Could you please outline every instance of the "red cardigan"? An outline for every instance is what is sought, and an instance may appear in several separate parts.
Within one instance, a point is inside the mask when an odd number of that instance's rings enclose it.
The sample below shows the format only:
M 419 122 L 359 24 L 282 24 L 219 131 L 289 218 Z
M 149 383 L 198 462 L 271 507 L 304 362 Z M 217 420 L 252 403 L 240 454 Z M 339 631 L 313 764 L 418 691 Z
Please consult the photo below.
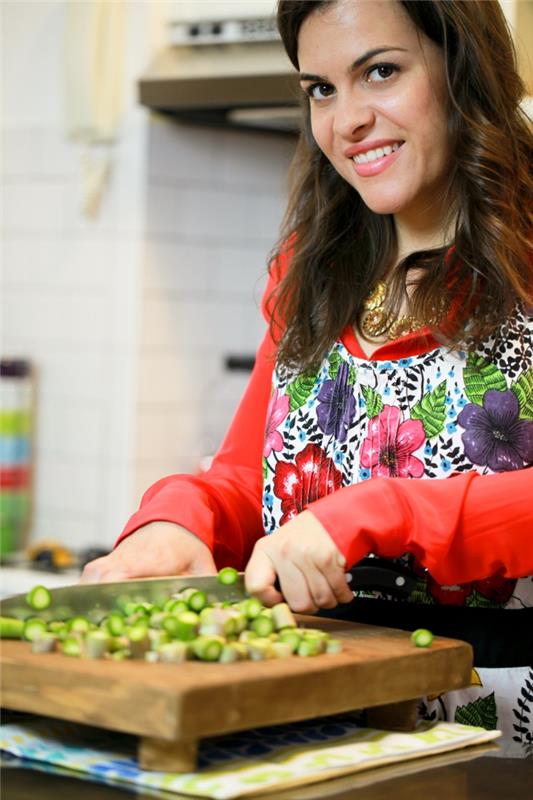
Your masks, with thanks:
M 412 480 L 401 478 L 376 478 L 343 488 L 310 504 L 308 508 L 327 530 L 350 566 L 369 553 L 391 558 L 411 552 L 442 586 L 484 579 L 499 572 L 512 579 L 533 574 L 533 466 L 526 469 L 490 475 L 473 472 L 442 479 Z M 130 518 L 117 543 L 140 527 L 154 521 L 170 521 L 186 527 L 208 545 L 219 568 L 226 565 L 244 568 L 257 539 L 262 536 L 262 457 L 266 419 L 276 347 L 268 331 L 258 349 L 254 370 L 225 438 L 208 472 L 201 475 L 171 475 L 156 482 L 143 496 L 139 510 Z M 396 359 L 427 352 L 437 345 L 426 330 L 422 330 L 376 348 L 371 360 Z M 365 358 L 352 329 L 347 329 L 342 336 L 343 343 L 354 356 Z M 264 296 L 269 296 L 274 284 L 272 278 Z

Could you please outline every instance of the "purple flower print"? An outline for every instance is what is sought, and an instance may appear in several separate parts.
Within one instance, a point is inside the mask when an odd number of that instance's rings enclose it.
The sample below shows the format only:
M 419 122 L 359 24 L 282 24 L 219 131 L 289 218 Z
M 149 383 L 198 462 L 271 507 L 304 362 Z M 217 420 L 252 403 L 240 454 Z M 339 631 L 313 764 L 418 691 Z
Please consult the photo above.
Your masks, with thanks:
M 467 404 L 456 420 L 466 430 L 462 435 L 465 453 L 473 464 L 489 467 L 492 471 L 497 472 L 519 469 L 533 462 L 533 421 L 519 419 L 519 401 L 512 391 L 487 390 L 483 399 L 483 407 L 476 404 Z
M 325 381 L 318 394 L 317 417 L 319 427 L 326 434 L 333 434 L 338 442 L 342 442 L 346 440 L 348 430 L 355 414 L 355 398 L 351 389 L 348 385 L 349 373 L 349 365 L 345 362 L 341 362 L 335 380 Z

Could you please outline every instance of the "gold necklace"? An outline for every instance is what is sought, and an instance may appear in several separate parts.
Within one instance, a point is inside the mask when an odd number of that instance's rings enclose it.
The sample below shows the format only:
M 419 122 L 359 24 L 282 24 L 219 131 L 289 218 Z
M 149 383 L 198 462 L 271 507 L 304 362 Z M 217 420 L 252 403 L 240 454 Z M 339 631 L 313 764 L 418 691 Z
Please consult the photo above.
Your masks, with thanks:
M 412 332 L 426 325 L 435 325 L 442 316 L 436 314 L 431 320 L 420 320 L 411 315 L 403 315 L 396 318 L 385 306 L 388 290 L 386 283 L 380 280 L 363 304 L 364 311 L 361 322 L 361 328 L 363 333 L 371 337 L 379 337 L 385 335 L 388 340 L 393 340 Z

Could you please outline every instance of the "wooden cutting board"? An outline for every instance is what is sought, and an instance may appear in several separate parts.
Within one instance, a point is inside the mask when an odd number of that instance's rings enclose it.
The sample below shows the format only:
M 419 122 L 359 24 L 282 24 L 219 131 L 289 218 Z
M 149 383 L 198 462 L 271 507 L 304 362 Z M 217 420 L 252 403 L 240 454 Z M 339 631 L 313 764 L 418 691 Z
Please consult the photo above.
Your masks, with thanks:
M 464 642 L 436 637 L 430 649 L 414 648 L 406 631 L 312 617 L 299 617 L 299 622 L 309 627 L 320 627 L 345 643 L 341 654 L 252 662 L 248 661 L 226 664 L 191 662 L 177 665 L 129 661 L 118 662 L 77 659 L 57 653 L 33 655 L 28 642 L 2 641 L 1 700 L 3 707 L 139 735 L 139 761 L 142 768 L 177 772 L 194 770 L 199 738 L 273 724 L 285 723 L 360 709 L 372 709 L 369 716 L 372 726 L 406 730 L 414 726 L 417 697 L 469 686 L 472 664 L 472 648 Z

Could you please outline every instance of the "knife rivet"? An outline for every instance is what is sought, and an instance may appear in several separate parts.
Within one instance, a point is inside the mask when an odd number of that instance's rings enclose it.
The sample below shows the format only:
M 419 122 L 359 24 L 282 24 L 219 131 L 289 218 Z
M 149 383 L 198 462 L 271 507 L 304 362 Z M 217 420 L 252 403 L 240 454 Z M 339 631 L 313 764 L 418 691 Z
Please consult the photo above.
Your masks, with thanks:
M 404 585 L 406 581 L 404 577 L 402 576 L 398 576 L 395 580 L 396 585 L 399 586 L 399 587 Z

